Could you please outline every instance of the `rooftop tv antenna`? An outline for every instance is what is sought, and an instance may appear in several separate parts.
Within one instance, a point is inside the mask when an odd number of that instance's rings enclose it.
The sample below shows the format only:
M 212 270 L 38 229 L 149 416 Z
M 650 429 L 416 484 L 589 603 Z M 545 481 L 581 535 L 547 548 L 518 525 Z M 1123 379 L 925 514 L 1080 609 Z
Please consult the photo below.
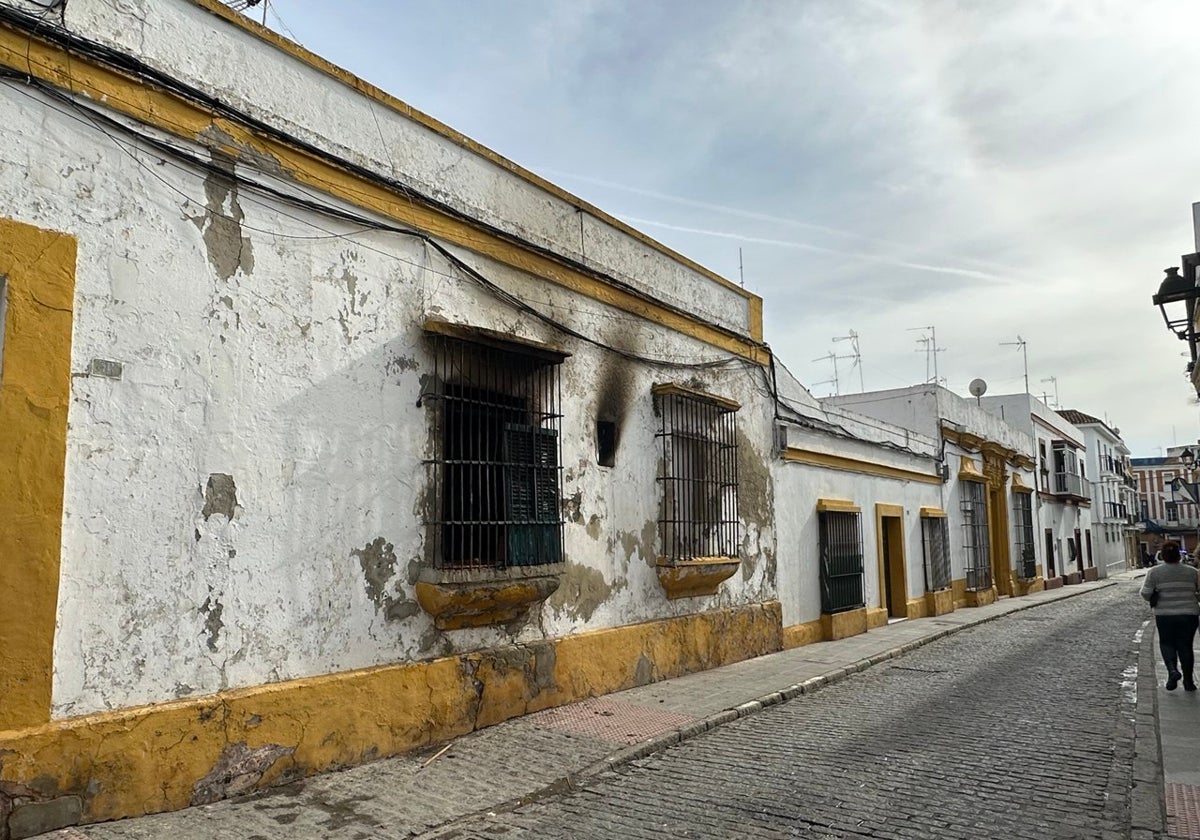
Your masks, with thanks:
M 860 392 L 865 392 L 865 388 L 859 342 L 859 336 L 856 331 L 851 329 L 846 336 L 837 336 L 832 338 L 832 342 L 850 341 L 854 353 L 850 356 L 835 357 L 838 358 L 853 358 L 851 370 L 857 367 L 860 375 Z
M 1053 384 L 1054 398 L 1054 408 L 1058 409 L 1060 405 L 1058 391 L 1056 376 L 1050 376 L 1039 381 L 1043 383 L 1049 382 Z M 1047 402 L 1047 395 L 1044 391 L 1042 395 L 1043 399 L 1043 402 Z
M 812 360 L 815 362 L 825 360 L 829 360 L 832 364 L 833 372 L 832 379 L 813 383 L 814 385 L 829 384 L 833 384 L 834 395 L 840 395 L 840 383 L 837 362 L 840 359 L 853 358 L 849 356 L 838 356 L 831 351 L 825 355 Z
M 938 373 L 937 354 L 944 351 L 945 347 L 938 347 L 936 337 L 936 330 L 934 326 L 926 326 L 910 328 L 906 331 L 921 331 L 922 335 L 916 341 L 923 346 L 923 351 L 926 355 L 926 371 L 925 382 L 931 382 L 936 385 L 940 383 L 940 377 Z M 930 376 L 931 362 L 932 364 L 932 380 Z M 924 332 L 928 330 L 928 336 Z
M 1028 373 L 1027 348 L 1026 341 L 1018 334 L 1015 342 L 1000 342 L 998 346 L 1014 346 L 1021 350 L 1023 355 L 1024 375 L 1025 393 L 1030 394 L 1029 386 Z

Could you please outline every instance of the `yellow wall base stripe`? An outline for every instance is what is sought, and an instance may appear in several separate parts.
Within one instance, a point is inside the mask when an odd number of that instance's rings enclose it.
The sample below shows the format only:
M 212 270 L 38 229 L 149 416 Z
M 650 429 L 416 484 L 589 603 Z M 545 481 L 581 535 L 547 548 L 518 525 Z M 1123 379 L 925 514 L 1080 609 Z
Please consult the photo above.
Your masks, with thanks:
M 51 722 L 38 726 L 0 732 L 0 781 L 24 785 L 47 798 L 73 794 L 83 799 L 84 823 L 180 808 L 219 797 L 221 759 L 249 750 L 274 758 L 254 788 L 411 750 L 516 716 L 777 651 L 781 646 L 781 608 L 776 601 L 571 636 L 560 640 L 467 654 L 428 662 L 374 668 L 226 692 L 210 696 Z

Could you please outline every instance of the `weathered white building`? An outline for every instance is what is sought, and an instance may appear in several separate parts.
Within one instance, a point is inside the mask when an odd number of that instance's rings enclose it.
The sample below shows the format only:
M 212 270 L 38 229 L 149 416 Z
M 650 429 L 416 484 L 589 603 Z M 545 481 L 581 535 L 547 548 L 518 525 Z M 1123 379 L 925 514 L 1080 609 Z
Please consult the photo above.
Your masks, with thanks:
M 441 741 L 515 715 L 800 644 L 857 633 L 895 619 L 932 615 L 1040 586 L 1024 530 L 1009 531 L 1031 489 L 1031 440 L 940 388 L 896 393 L 893 416 L 818 400 L 777 370 L 762 337 L 762 300 L 520 167 L 211 0 L 0 2 L 0 352 L 0 584 L 10 608 L 0 610 L 0 840 L 26 807 L 68 824 L 176 808 Z
M 0 270 L 6 298 L 0 408 L 0 577 L 10 608 L 0 612 L 0 837 L 12 810 L 50 801 L 68 823 L 167 809 L 437 741 L 523 712 L 776 650 L 781 645 L 771 467 L 775 431 L 759 299 L 506 160 L 210 0 L 168 0 L 134 5 L 82 0 L 35 10 L 22 0 L 0 0 L 0 196 Z
M 826 398 L 825 404 L 851 409 L 938 441 L 937 466 L 945 482 L 940 488 L 941 506 L 948 518 L 948 534 L 952 551 L 952 596 L 955 607 L 993 602 L 997 595 L 1022 594 L 1042 588 L 1043 580 L 1033 528 L 1032 499 L 1033 441 L 1029 435 L 940 386 L 926 385 Z
M 1091 490 L 1087 472 L 1085 439 L 1083 433 L 1043 402 L 1029 394 L 984 396 L 981 400 L 982 407 L 1035 439 L 1037 468 L 1037 491 L 1036 517 L 1041 536 L 1047 587 L 1098 577 L 1094 557 L 1091 524 Z
M 951 551 L 946 536 L 946 518 L 937 439 L 818 401 L 781 371 L 779 429 L 780 459 L 774 464 L 779 581 L 785 646 L 861 633 L 892 620 L 939 614 L 951 610 Z
M 1110 572 L 1117 572 L 1137 565 L 1139 553 L 1137 544 L 1139 531 L 1136 525 L 1137 495 L 1131 469 L 1129 451 L 1116 428 L 1093 416 L 1077 410 L 1059 410 L 1059 414 L 1084 435 L 1086 471 L 1090 478 L 1092 507 L 1091 528 L 1093 549 L 1098 577 L 1107 577 Z

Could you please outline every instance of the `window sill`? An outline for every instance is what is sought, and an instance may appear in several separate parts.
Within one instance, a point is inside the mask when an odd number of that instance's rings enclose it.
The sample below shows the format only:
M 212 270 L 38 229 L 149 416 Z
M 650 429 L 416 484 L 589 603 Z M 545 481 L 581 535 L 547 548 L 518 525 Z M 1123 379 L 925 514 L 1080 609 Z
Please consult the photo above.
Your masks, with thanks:
M 706 596 L 716 594 L 721 583 L 730 577 L 737 571 L 741 564 L 739 559 L 730 557 L 706 557 L 672 562 L 664 558 L 660 558 L 657 565 L 658 578 L 669 600 L 673 600 L 682 598 Z
M 559 563 L 532 567 L 517 567 L 506 569 L 424 569 L 415 587 L 418 604 L 433 617 L 437 630 L 450 630 L 500 625 L 522 618 L 534 604 L 542 602 L 558 589 L 565 564 Z

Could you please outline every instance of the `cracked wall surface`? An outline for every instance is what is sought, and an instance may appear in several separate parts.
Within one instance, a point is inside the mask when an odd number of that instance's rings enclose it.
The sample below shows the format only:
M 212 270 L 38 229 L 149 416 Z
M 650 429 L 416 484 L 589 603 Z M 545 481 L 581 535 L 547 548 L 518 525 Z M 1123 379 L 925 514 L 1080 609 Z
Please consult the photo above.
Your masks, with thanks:
M 0 704 L 19 732 L 0 746 L 0 779 L 57 778 L 90 815 L 144 812 L 412 747 L 514 714 L 771 649 L 778 616 L 766 563 L 773 533 L 756 520 L 745 569 L 712 597 L 667 601 L 656 576 L 658 494 L 652 389 L 662 369 L 629 358 L 706 359 L 731 352 L 713 343 L 714 329 L 573 271 L 499 237 L 470 237 L 450 248 L 488 282 L 601 345 L 572 341 L 562 370 L 564 545 L 561 595 L 502 625 L 440 631 L 414 597 L 429 555 L 431 411 L 420 400 L 433 369 L 421 324 L 437 315 L 543 344 L 563 343 L 564 333 L 503 300 L 416 237 L 362 226 L 250 193 L 237 176 L 280 179 L 330 201 L 352 202 L 365 195 L 362 182 L 275 146 L 276 158 L 230 120 L 198 120 L 196 107 L 74 58 L 72 78 L 93 105 L 147 102 L 145 132 L 182 131 L 169 142 L 217 165 L 207 172 L 163 164 L 161 151 L 138 147 L 127 154 L 38 94 L 0 97 L 0 175 L 7 224 L 37 227 L 70 252 L 72 270 L 40 289 L 29 310 L 54 322 L 55 391 L 47 400 L 31 392 L 20 406 L 55 419 L 60 449 L 60 461 L 33 464 L 33 446 L 18 453 L 22 481 L 45 474 L 49 495 L 34 568 L 20 583 L 41 603 L 20 678 L 34 677 L 28 702 Z M 746 334 L 748 297 L 635 238 L 599 226 L 591 261 L 619 273 L 635 266 L 642 290 L 722 313 L 733 333 Z M 469 161 L 481 179 L 444 185 L 456 208 L 497 200 L 486 212 L 537 241 L 562 244 L 555 227 L 563 199 L 525 180 L 515 196 L 509 170 L 478 154 Z M 65 19 L 103 42 L 161 49 L 164 25 L 178 35 L 218 19 L 189 1 L 147 4 L 136 22 L 99 0 L 74 0 Z M 739 426 L 754 451 L 769 451 L 770 429 L 759 369 L 741 375 L 705 370 L 695 382 L 746 406 Z M 386 126 L 449 161 L 473 153 L 389 111 Z M 327 76 L 292 67 L 299 88 L 328 94 L 335 109 L 363 104 Z M 18 54 L 48 68 L 44 44 L 0 31 L 0 64 Z M 703 628 L 751 613 L 754 632 L 722 642 Z M 613 466 L 597 465 L 596 419 L 617 428 Z M 412 203 L 377 189 L 370 212 L 385 218 Z M 413 703 L 381 724 L 370 716 L 398 696 Z M 434 235 L 452 233 L 448 214 L 429 218 Z M 262 115 L 271 118 L 271 83 L 263 82 Z M 6 341 L 5 390 L 13 350 Z M 530 211 L 533 195 L 549 210 Z

